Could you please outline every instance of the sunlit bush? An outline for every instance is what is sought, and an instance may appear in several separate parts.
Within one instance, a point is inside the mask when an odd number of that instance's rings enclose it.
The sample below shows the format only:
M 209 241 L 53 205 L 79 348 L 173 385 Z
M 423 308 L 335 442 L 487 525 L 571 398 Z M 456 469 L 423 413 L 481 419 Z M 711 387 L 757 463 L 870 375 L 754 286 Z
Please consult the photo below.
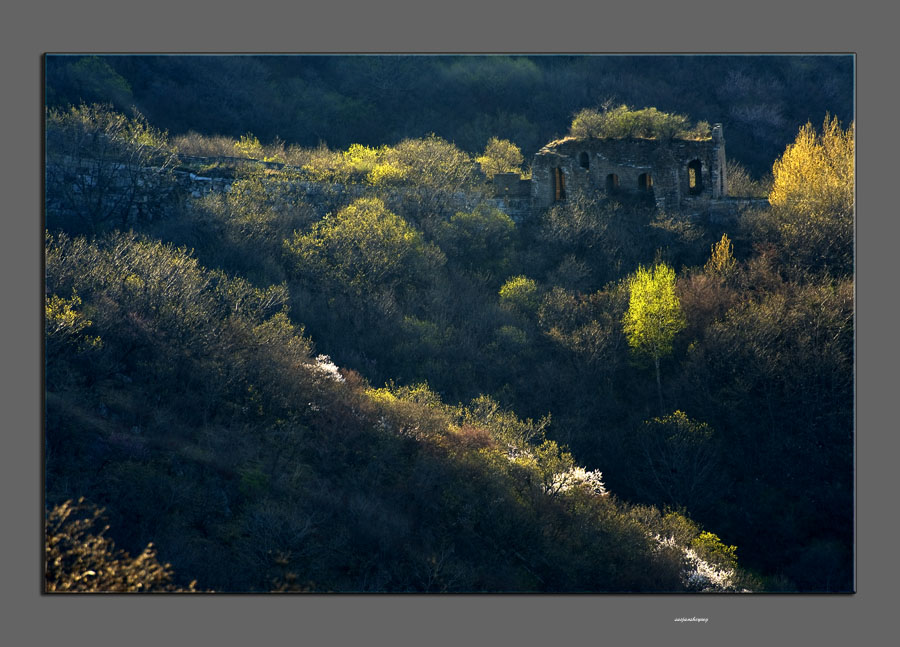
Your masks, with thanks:
M 195 582 L 184 588 L 173 583 L 174 575 L 170 564 L 162 564 L 157 560 L 155 548 L 150 543 L 136 558 L 116 548 L 113 541 L 104 536 L 109 527 L 97 527 L 103 511 L 85 503 L 83 498 L 76 503 L 69 501 L 54 507 L 47 513 L 45 543 L 45 578 L 44 591 L 50 592 L 154 592 L 195 591 Z
M 636 110 L 623 104 L 618 106 L 607 105 L 600 110 L 592 109 L 583 109 L 576 114 L 570 128 L 570 135 L 577 138 L 619 139 L 632 137 L 650 139 L 671 139 L 702 140 L 711 138 L 709 123 L 701 121 L 691 126 L 689 119 L 684 115 L 662 112 L 653 107 Z

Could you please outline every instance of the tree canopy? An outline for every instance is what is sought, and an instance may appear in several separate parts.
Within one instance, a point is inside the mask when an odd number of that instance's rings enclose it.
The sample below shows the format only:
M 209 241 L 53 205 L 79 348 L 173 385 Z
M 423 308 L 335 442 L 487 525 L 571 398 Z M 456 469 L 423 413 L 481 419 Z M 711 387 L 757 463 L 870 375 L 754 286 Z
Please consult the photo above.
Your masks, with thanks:
M 636 352 L 646 354 L 655 359 L 671 352 L 674 336 L 684 327 L 684 318 L 675 289 L 675 274 L 673 269 L 664 263 L 660 263 L 650 268 L 639 267 L 628 281 L 630 296 L 628 309 L 625 315 L 624 326 L 630 346 Z
M 636 272 L 628 279 L 629 297 L 629 305 L 624 317 L 624 328 L 629 345 L 636 354 L 648 356 L 654 363 L 661 407 L 662 397 L 659 369 L 660 359 L 671 352 L 675 335 L 685 327 L 686 323 L 675 289 L 675 271 L 664 263 L 659 263 L 648 269 L 640 265 Z
M 372 289 L 391 289 L 405 282 L 416 282 L 428 275 L 430 266 L 443 262 L 443 256 L 438 249 L 426 243 L 421 234 L 402 218 L 390 211 L 379 198 L 370 197 L 358 199 L 332 215 L 314 224 L 309 233 L 295 232 L 293 237 L 285 241 L 285 248 L 299 274 L 311 274 L 336 286 L 359 294 Z
M 521 166 L 524 160 L 520 148 L 511 141 L 492 137 L 485 148 L 484 153 L 475 160 L 480 166 L 482 171 L 489 179 L 499 173 L 521 173 Z
M 828 117 L 824 122 L 820 133 L 809 123 L 802 127 L 795 140 L 773 166 L 774 183 L 769 196 L 773 219 L 786 251 L 799 264 L 810 268 L 829 269 L 842 274 L 853 271 L 853 237 L 855 186 L 855 128 L 852 123 L 845 131 L 836 117 Z

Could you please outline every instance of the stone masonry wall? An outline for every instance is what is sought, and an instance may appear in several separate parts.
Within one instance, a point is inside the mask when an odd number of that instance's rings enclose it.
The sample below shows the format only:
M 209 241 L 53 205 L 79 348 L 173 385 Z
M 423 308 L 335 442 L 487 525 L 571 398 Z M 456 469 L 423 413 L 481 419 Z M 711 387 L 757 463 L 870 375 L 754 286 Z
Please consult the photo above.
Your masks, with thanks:
M 191 199 L 198 199 L 210 193 L 225 194 L 229 192 L 235 179 L 230 177 L 210 177 L 183 170 L 160 173 L 159 169 L 135 169 L 121 165 L 106 166 L 100 174 L 90 160 L 80 161 L 63 160 L 46 164 L 47 185 L 45 208 L 48 219 L 64 219 L 80 215 L 73 212 L 89 208 L 101 211 L 117 208 L 127 209 L 128 213 L 116 217 L 115 222 L 124 223 L 168 217 L 176 217 Z M 324 209 L 365 195 L 372 188 L 362 185 L 348 185 L 303 181 L 297 181 L 299 192 L 310 206 Z M 526 200 L 494 200 L 496 206 L 524 218 L 530 210 L 530 196 L 525 192 Z M 473 209 L 480 200 L 479 196 L 460 193 L 448 197 L 449 208 L 461 211 Z M 388 204 L 401 205 L 409 192 L 399 187 L 385 196 Z M 192 158 L 191 161 L 212 165 L 223 160 L 219 158 Z M 282 166 L 269 163 L 266 168 L 278 168 Z
M 524 180 L 516 173 L 496 174 L 493 179 L 493 195 L 486 199 L 517 221 L 526 220 L 557 202 L 557 177 L 561 178 L 565 195 L 580 190 L 595 190 L 621 199 L 638 198 L 652 201 L 657 209 L 692 217 L 721 218 L 738 211 L 737 203 L 726 199 L 726 161 L 721 126 L 715 125 L 710 140 L 701 141 L 632 139 L 610 140 L 581 140 L 569 138 L 548 144 L 535 155 L 532 166 L 532 179 Z M 175 215 L 192 198 L 199 198 L 211 192 L 223 194 L 229 192 L 235 179 L 227 177 L 210 177 L 180 170 L 161 175 L 157 169 L 132 169 L 121 167 L 118 178 L 106 182 L 104 199 L 111 202 L 130 202 L 127 221 Z M 88 160 L 73 164 L 63 161 L 47 165 L 47 215 L 65 217 L 76 201 L 59 199 L 65 192 L 90 191 L 101 181 Z M 302 193 L 309 204 L 323 207 L 363 195 L 368 189 L 363 186 L 300 182 Z M 451 209 L 471 210 L 485 196 L 460 194 L 450 197 Z M 692 161 L 699 166 L 702 191 L 695 195 L 689 185 L 689 165 Z M 212 167 L 224 161 L 217 158 L 193 158 L 189 161 Z M 399 188 L 387 199 L 398 204 L 402 203 L 404 189 Z M 281 164 L 267 163 L 266 168 L 279 169 Z M 131 201 L 122 199 L 130 191 L 135 194 Z M 607 178 L 617 178 L 617 184 L 613 187 Z M 246 160 L 223 160 L 241 163 Z
M 549 144 L 536 154 L 532 166 L 532 202 L 535 209 L 547 208 L 557 201 L 557 179 L 560 172 L 566 193 L 576 190 L 598 190 L 610 196 L 632 197 L 651 196 L 659 209 L 680 212 L 696 210 L 702 203 L 726 196 L 725 155 L 721 127 L 717 125 L 709 141 L 630 139 L 609 140 L 568 138 Z M 689 165 L 692 161 L 699 165 L 701 190 L 695 196 L 691 189 Z

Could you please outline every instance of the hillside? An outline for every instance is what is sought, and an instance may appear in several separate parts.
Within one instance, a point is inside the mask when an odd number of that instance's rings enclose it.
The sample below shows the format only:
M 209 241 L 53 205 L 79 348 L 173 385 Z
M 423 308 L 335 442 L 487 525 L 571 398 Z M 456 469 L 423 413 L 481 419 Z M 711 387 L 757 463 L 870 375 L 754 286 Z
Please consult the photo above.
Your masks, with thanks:
M 284 586 L 319 591 L 664 591 L 732 588 L 738 583 L 725 546 L 703 539 L 700 529 L 682 516 L 623 504 L 607 493 L 599 475 L 577 468 L 571 455 L 545 437 L 546 422 L 521 421 L 484 396 L 465 406 L 446 406 L 425 386 L 373 389 L 355 372 L 336 368 L 325 356 L 314 356 L 310 343 L 284 314 L 284 289 L 257 290 L 240 280 L 204 270 L 184 251 L 121 233 L 93 243 L 60 234 L 47 240 L 48 293 L 79 295 L 48 300 L 47 502 L 55 506 L 75 491 L 107 509 L 115 543 L 136 552 L 151 540 L 178 574 L 217 591 L 263 591 Z

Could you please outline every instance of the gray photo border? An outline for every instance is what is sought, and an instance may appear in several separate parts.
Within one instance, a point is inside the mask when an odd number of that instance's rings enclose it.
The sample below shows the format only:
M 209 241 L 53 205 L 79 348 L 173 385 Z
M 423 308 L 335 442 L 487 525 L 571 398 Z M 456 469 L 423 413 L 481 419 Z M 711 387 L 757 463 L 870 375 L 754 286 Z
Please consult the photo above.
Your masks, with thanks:
M 796 7 L 770 0 L 735 5 L 716 2 L 646 2 L 620 7 L 567 0 L 502 2 L 463 0 L 436 6 L 412 0 L 334 2 L 286 6 L 269 0 L 130 3 L 108 0 L 48 1 L 8 10 L 2 25 L 5 141 L 12 141 L 2 158 L 6 225 L 2 238 L 3 286 L 7 296 L 4 320 L 3 422 L 4 584 L 4 621 L 0 628 L 5 644 L 261 645 L 280 644 L 487 644 L 518 645 L 632 643 L 710 644 L 714 642 L 787 644 L 793 638 L 816 644 L 847 644 L 854 636 L 887 628 L 890 575 L 896 562 L 887 521 L 895 509 L 887 461 L 895 456 L 897 433 L 887 410 L 897 344 L 888 344 L 890 283 L 897 274 L 886 267 L 896 227 L 889 198 L 888 149 L 884 142 L 892 96 L 881 81 L 894 78 L 887 31 L 896 23 L 887 16 L 827 0 Z M 72 51 L 121 52 L 486 52 L 857 53 L 858 199 L 861 216 L 857 231 L 857 594 L 835 596 L 238 596 L 41 596 L 40 383 L 41 253 L 41 54 Z M 709 617 L 709 623 L 674 623 L 674 617 Z

